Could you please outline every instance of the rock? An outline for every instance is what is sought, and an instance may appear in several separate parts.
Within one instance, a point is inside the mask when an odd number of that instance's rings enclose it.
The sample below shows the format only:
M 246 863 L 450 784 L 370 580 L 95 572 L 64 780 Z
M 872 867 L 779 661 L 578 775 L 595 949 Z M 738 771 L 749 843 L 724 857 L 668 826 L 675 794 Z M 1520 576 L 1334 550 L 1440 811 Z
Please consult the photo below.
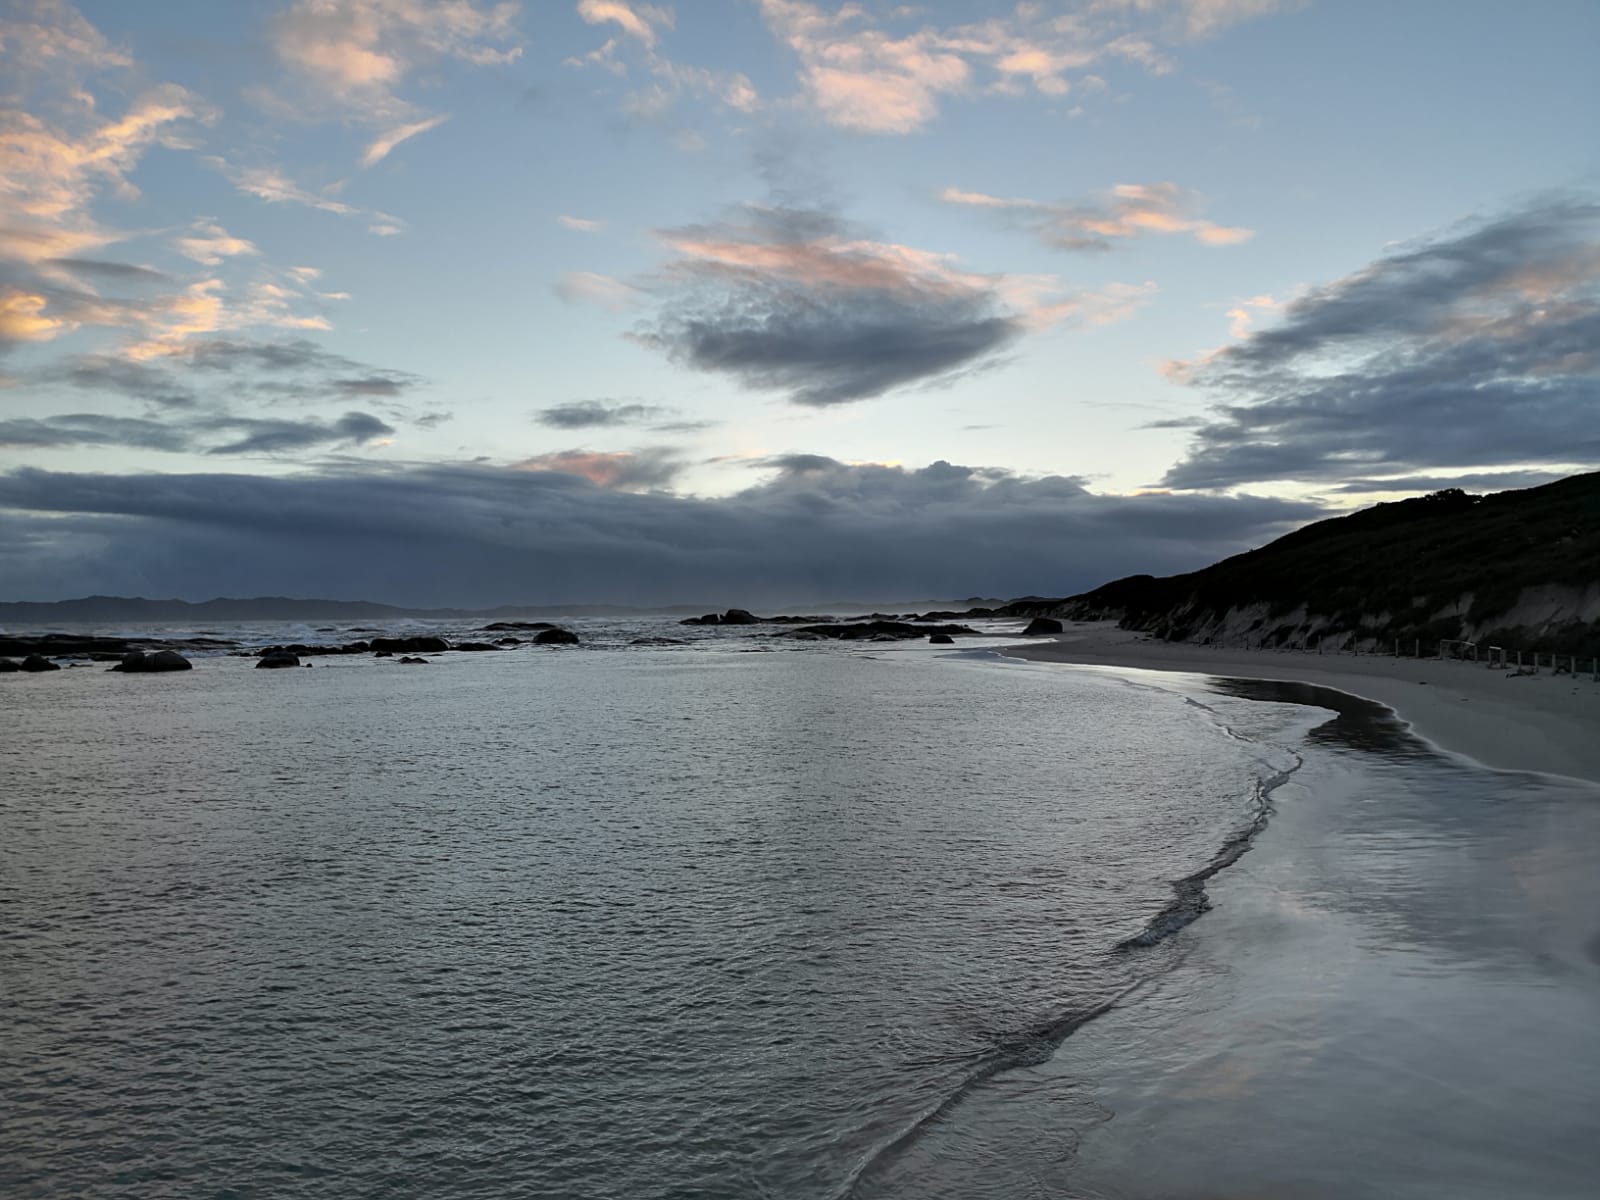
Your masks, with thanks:
M 542 630 L 556 627 L 547 622 L 501 621 L 492 623 L 483 627 L 483 631 L 534 630 Z
M 129 651 L 112 670 L 122 672 L 160 672 L 192 669 L 192 663 L 176 651 L 162 650 L 147 654 L 137 651 Z
M 761 620 L 746 610 L 732 608 L 723 613 L 720 619 L 720 624 L 739 625 L 759 624 Z
M 288 650 L 277 649 L 265 652 L 256 662 L 256 669 L 270 669 L 300 667 L 300 661 L 298 655 Z
M 930 644 L 953 644 L 954 640 L 950 635 L 942 633 L 931 634 L 928 640 Z
M 397 660 L 399 665 L 430 665 L 429 660 L 420 657 L 408 656 L 403 656 Z
M 16 661 L 6 658 L 0 658 L 0 673 L 5 673 L 16 672 L 20 670 L 20 666 Z
M 687 640 L 665 637 L 648 636 L 634 639 L 629 644 L 643 646 L 673 646 L 690 644 Z
M 564 629 L 553 627 L 539 632 L 532 640 L 534 644 L 540 645 L 563 644 L 578 644 L 580 640 L 576 634 Z
M 792 637 L 808 634 L 820 637 L 848 640 L 875 640 L 881 636 L 897 640 L 917 638 L 939 634 L 954 636 L 977 634 L 975 630 L 965 626 L 952 624 L 933 626 L 915 625 L 897 621 L 875 620 L 865 622 L 829 625 L 825 624 L 802 627 L 786 635 Z
M 1057 619 L 1045 617 L 1034 617 L 1023 631 L 1023 636 L 1030 636 L 1062 633 L 1064 629 L 1062 622 Z
M 453 649 L 457 651 L 468 652 L 499 651 L 502 647 L 496 644 L 473 642 L 462 642 L 454 645 Z
M 448 642 L 438 636 L 415 636 L 403 638 L 374 638 L 369 640 L 368 647 L 371 651 L 385 650 L 402 654 L 410 654 L 447 651 L 451 648 Z
M 715 613 L 710 613 L 697 617 L 692 617 L 686 618 L 680 621 L 680 625 L 717 625 L 721 623 L 721 618 L 719 614 Z
M 37 654 L 29 654 L 20 662 L 19 669 L 25 672 L 38 672 L 53 671 L 61 669 L 58 664 Z

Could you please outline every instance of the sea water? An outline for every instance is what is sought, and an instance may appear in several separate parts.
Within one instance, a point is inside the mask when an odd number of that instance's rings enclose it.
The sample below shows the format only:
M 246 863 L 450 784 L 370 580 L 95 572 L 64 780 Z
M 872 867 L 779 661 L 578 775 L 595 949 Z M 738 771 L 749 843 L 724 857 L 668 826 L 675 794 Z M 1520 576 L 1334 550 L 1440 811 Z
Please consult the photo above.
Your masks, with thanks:
M 256 672 L 248 658 L 206 657 L 183 675 L 119 675 L 92 668 L 0 679 L 0 990 L 0 1193 L 11 1195 L 770 1197 L 1178 1194 L 1106 1130 L 1163 1132 L 1186 1107 L 1164 1091 L 1170 1048 L 1238 1003 L 1195 958 L 1207 922 L 1249 941 L 1248 903 L 1199 916 L 1274 836 L 1274 804 L 1321 812 L 1315 791 L 1293 780 L 1407 764 L 1402 829 L 1449 854 L 1428 804 L 1488 775 L 1401 746 L 1353 748 L 1307 732 L 1333 715 L 1298 696 L 1230 694 L 1199 681 L 1027 665 L 921 645 L 841 646 L 701 635 L 688 647 L 629 647 L 631 628 L 594 625 L 584 649 L 445 655 L 420 668 L 365 657 L 320 659 L 315 670 Z M 1582 955 L 1562 962 L 1561 990 L 1580 1010 L 1594 989 Z M 1582 811 L 1582 799 L 1528 787 L 1543 812 Z M 1427 896 L 1437 868 L 1409 880 L 1397 850 L 1387 878 Z M 1194 1129 L 1188 1155 L 1227 1171 Z M 1595 1062 L 1593 1033 L 1559 1053 Z

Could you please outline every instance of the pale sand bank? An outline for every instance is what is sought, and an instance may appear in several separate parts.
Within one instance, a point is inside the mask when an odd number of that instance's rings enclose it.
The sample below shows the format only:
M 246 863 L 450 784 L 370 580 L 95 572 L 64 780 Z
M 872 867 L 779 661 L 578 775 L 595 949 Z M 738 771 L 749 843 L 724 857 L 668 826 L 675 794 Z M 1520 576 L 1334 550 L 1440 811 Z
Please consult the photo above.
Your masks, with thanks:
M 1538 771 L 1600 783 L 1600 686 L 1586 672 L 1574 677 L 1542 671 L 1538 676 L 1508 678 L 1504 672 L 1465 662 L 1222 648 L 1151 640 L 1144 635 L 1118 629 L 1113 622 L 1072 623 L 1063 635 L 1002 649 L 1005 655 L 1040 661 L 1180 672 L 1237 678 L 1303 681 L 1365 697 L 1390 707 L 1418 734 L 1443 749 L 1500 769 Z

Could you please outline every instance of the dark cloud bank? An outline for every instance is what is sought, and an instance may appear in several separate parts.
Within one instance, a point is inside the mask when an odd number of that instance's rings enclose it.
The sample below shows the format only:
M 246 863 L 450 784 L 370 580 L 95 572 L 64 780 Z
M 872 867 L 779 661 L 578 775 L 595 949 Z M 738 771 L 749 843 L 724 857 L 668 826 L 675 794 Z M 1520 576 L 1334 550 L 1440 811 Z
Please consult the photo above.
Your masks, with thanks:
M 1186 459 L 1174 466 L 1162 481 L 1169 488 L 1219 488 L 1276 480 L 1342 482 L 1353 478 L 1407 475 L 1431 482 L 1483 481 L 1482 468 L 1600 465 L 1600 203 L 1582 197 L 1547 197 L 1489 221 L 1476 222 L 1429 240 L 1404 246 L 1347 277 L 1317 288 L 1287 307 L 1284 319 L 1203 362 L 1182 365 L 1194 383 L 1222 398 L 1209 421 L 1201 423 Z M 1339 490 L 1362 490 L 1372 479 L 1361 478 Z M 1501 487 L 1538 476 L 1509 475 Z
M 593 602 L 776 605 L 828 599 L 1073 592 L 1131 572 L 1185 570 L 1268 539 L 1319 513 L 1312 506 L 1265 498 L 1163 495 L 1100 497 L 1067 478 L 1028 479 L 940 462 L 921 469 L 844 465 L 818 455 L 772 460 L 773 477 L 735 496 L 711 500 L 618 491 L 561 471 L 437 465 L 384 470 L 346 466 L 290 477 L 211 474 L 92 475 L 21 469 L 0 476 L 0 572 L 7 599 L 52 599 L 98 592 L 201 599 L 216 595 L 281 594 L 373 599 L 420 605 Z

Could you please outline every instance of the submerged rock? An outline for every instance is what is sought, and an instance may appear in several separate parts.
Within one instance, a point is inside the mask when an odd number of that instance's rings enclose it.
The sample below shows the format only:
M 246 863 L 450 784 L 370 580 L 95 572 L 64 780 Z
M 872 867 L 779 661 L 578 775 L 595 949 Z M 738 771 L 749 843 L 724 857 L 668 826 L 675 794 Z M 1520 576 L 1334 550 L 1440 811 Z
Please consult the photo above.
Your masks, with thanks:
M 125 655 L 117 665 L 112 667 L 112 671 L 146 673 L 188 670 L 192 669 L 192 663 L 180 654 L 171 650 L 163 650 L 150 653 L 131 651 Z
M 563 644 L 578 644 L 580 640 L 576 634 L 568 630 L 553 627 L 539 632 L 532 640 L 534 644 L 540 645 Z
M 368 647 L 371 651 L 386 650 L 396 653 L 409 654 L 448 651 L 451 647 L 443 638 L 425 635 L 399 638 L 374 638 L 369 640 Z
M 977 631 L 965 626 L 949 624 L 936 626 L 918 625 L 889 620 L 874 620 L 856 623 L 806 626 L 795 630 L 784 636 L 795 637 L 806 635 L 844 640 L 894 640 L 918 638 L 939 634 L 950 636 L 975 635 Z
M 469 652 L 497 651 L 502 649 L 501 645 L 476 642 L 463 642 L 453 645 L 454 651 Z
M 429 660 L 420 657 L 410 656 L 403 656 L 397 660 L 398 665 L 430 665 Z

